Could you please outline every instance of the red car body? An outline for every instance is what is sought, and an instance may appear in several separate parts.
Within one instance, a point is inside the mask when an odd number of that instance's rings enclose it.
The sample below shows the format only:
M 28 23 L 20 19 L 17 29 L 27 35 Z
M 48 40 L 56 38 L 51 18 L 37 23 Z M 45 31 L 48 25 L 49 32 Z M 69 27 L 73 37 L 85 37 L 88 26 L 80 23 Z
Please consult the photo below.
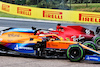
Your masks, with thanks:
M 49 34 L 56 34 L 61 37 L 65 40 L 76 41 L 91 41 L 94 36 L 95 36 L 93 31 L 90 30 L 81 26 L 58 26 L 57 25 L 56 30 L 50 31 Z

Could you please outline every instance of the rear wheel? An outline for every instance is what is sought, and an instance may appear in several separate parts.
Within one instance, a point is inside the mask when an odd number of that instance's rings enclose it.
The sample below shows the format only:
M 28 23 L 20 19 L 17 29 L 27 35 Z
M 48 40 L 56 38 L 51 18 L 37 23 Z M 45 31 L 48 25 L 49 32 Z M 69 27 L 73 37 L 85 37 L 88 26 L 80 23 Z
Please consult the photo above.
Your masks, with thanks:
M 99 47 L 100 45 L 100 39 L 99 37 L 96 41 L 96 43 Z
M 82 60 L 84 55 L 84 49 L 80 46 L 76 44 L 77 45 L 73 45 L 69 46 L 69 48 L 67 50 L 67 57 L 68 57 L 70 61 L 74 62 Z
M 99 36 L 94 38 L 94 43 L 98 46 L 96 47 L 100 48 L 100 37 Z
M 99 25 L 96 29 L 96 33 L 95 31 L 96 34 L 93 38 L 94 43 L 96 44 L 99 49 L 100 49 L 100 27 Z
M 96 29 L 96 34 L 99 34 L 100 32 L 100 27 L 99 25 Z
M 87 41 L 83 43 L 84 45 L 95 50 L 98 50 L 96 44 L 94 42 L 90 41 Z

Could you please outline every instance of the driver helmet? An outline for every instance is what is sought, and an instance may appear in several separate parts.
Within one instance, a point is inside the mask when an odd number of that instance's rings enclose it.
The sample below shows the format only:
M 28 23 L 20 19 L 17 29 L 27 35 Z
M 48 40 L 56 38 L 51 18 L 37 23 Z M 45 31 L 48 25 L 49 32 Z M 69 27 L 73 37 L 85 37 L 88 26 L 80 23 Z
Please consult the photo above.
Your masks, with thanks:
M 49 28 L 48 30 L 53 31 L 54 29 L 53 28 Z

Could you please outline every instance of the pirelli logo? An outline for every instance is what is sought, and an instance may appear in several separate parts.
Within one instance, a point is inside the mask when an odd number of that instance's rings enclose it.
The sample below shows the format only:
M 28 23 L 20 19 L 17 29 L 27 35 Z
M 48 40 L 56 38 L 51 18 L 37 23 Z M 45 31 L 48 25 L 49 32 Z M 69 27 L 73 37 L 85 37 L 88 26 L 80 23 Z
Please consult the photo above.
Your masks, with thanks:
M 17 13 L 19 14 L 31 16 L 31 9 L 27 8 L 17 7 Z
M 79 21 L 83 21 L 90 22 L 100 22 L 100 15 L 94 14 L 88 14 L 80 13 L 79 16 Z
M 63 13 L 62 12 L 54 11 L 43 11 L 43 17 L 56 19 L 62 19 L 63 18 L 62 15 Z
M 9 12 L 10 10 L 10 6 L 8 5 L 2 4 L 2 10 Z

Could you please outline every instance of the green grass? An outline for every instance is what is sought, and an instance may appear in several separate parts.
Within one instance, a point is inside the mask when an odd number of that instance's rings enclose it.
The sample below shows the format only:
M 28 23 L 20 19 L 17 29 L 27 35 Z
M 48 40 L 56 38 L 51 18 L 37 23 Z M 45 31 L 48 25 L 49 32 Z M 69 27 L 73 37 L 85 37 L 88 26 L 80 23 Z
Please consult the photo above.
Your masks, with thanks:
M 37 5 L 30 5 L 30 7 L 37 7 Z
M 86 7 L 86 3 L 84 4 L 85 3 L 81 4 L 71 4 L 71 10 L 82 11 L 95 12 L 100 12 L 100 3 L 88 3 Z M 37 5 L 30 5 L 30 7 L 37 7 Z M 70 8 L 70 4 L 65 4 L 68 5 Z
M 15 18 L 22 18 L 31 19 L 35 19 L 33 18 L 26 17 L 14 15 L 2 12 L 0 12 L 0 17 L 4 17 Z
M 100 12 L 100 3 L 88 3 L 88 6 L 86 8 L 86 4 L 72 4 L 71 6 L 73 11 L 74 10 L 83 11 L 96 12 Z

